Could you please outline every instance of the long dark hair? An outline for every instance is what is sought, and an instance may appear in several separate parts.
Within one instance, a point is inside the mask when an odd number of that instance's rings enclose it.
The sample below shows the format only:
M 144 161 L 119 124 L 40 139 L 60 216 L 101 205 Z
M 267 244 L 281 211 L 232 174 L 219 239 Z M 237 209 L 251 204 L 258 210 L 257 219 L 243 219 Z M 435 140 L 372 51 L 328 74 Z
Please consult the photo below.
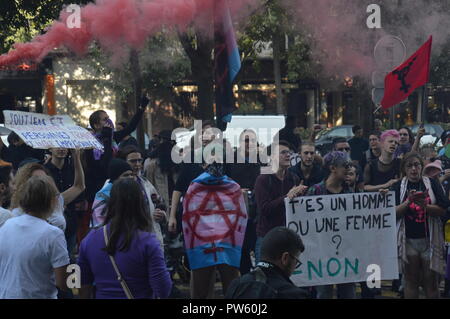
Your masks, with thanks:
M 409 142 L 412 146 L 414 144 L 415 140 L 413 133 L 409 127 L 404 126 L 399 129 L 399 131 L 403 129 L 404 129 L 408 132 L 409 136 Z
M 172 155 L 171 157 L 173 146 L 174 148 L 174 144 L 173 142 L 164 140 L 157 148 L 158 165 L 163 173 L 169 173 L 169 172 L 177 169 L 177 168 L 176 164 L 172 161 Z
M 114 255 L 116 250 L 123 251 L 127 251 L 132 243 L 134 237 L 138 231 L 153 232 L 153 225 L 148 206 L 145 202 L 142 191 L 138 183 L 132 179 L 128 178 L 124 178 L 116 181 L 113 185 L 110 198 L 107 205 L 105 225 L 109 224 L 109 242 L 105 249 L 109 255 Z M 123 239 L 120 246 L 117 245 L 121 236 Z

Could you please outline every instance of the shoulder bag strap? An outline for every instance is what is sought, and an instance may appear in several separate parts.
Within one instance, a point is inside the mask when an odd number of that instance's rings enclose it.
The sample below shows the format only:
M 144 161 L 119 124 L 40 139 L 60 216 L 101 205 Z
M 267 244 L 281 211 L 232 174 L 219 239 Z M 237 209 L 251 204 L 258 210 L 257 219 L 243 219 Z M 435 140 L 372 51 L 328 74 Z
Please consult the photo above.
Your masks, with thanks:
M 121 285 L 128 299 L 134 299 L 134 298 L 125 280 L 123 279 L 113 256 L 108 254 L 112 264 L 117 276 L 117 278 Z M 104 237 L 106 247 L 108 244 L 108 238 L 106 226 L 104 226 L 103 229 Z

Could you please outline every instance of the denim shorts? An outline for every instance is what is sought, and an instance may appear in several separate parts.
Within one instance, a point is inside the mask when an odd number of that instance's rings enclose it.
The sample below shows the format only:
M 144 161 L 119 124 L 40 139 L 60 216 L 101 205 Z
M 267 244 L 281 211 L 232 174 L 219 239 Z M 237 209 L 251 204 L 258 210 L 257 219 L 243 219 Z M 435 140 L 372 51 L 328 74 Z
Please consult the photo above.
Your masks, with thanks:
M 421 239 L 414 239 L 406 238 L 406 255 L 414 257 L 414 256 L 418 256 L 423 260 L 429 261 L 431 258 L 431 252 L 429 239 L 425 238 Z

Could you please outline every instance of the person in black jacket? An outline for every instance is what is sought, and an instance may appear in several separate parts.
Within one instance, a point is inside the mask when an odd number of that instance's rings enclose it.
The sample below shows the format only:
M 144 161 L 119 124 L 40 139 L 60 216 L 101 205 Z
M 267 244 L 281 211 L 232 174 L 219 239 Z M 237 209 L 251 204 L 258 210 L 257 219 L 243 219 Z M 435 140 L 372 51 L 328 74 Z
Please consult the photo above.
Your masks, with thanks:
M 289 278 L 293 273 L 302 264 L 299 259 L 300 255 L 305 248 L 301 239 L 296 233 L 289 229 L 284 227 L 276 227 L 269 232 L 264 238 L 261 249 L 261 260 L 254 271 L 234 280 L 231 284 L 226 294 L 225 299 L 306 299 L 310 297 L 308 291 L 302 288 L 296 287 L 293 282 Z
M 86 152 L 86 193 L 88 201 L 92 203 L 96 194 L 102 187 L 107 179 L 108 174 L 107 170 L 109 163 L 118 149 L 117 146 L 123 139 L 134 131 L 142 118 L 146 108 L 149 102 L 148 98 L 144 96 L 141 101 L 141 105 L 137 112 L 133 117 L 128 125 L 122 130 L 114 132 L 113 124 L 106 112 L 102 110 L 95 111 L 89 118 L 89 123 L 97 139 L 104 145 L 104 151 L 92 150 Z

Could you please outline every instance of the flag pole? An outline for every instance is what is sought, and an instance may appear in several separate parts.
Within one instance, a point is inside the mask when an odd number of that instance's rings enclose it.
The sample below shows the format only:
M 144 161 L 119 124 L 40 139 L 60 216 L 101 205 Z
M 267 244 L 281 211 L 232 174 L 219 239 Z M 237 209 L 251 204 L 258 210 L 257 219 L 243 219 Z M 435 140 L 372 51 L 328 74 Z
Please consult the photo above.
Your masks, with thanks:
M 374 114 L 376 114 L 382 107 L 382 106 L 380 103 L 373 113 Z
M 428 100 L 427 87 L 427 83 L 423 86 L 422 91 L 422 103 L 421 107 L 422 123 L 427 123 L 427 120 L 426 111 L 428 107 Z

